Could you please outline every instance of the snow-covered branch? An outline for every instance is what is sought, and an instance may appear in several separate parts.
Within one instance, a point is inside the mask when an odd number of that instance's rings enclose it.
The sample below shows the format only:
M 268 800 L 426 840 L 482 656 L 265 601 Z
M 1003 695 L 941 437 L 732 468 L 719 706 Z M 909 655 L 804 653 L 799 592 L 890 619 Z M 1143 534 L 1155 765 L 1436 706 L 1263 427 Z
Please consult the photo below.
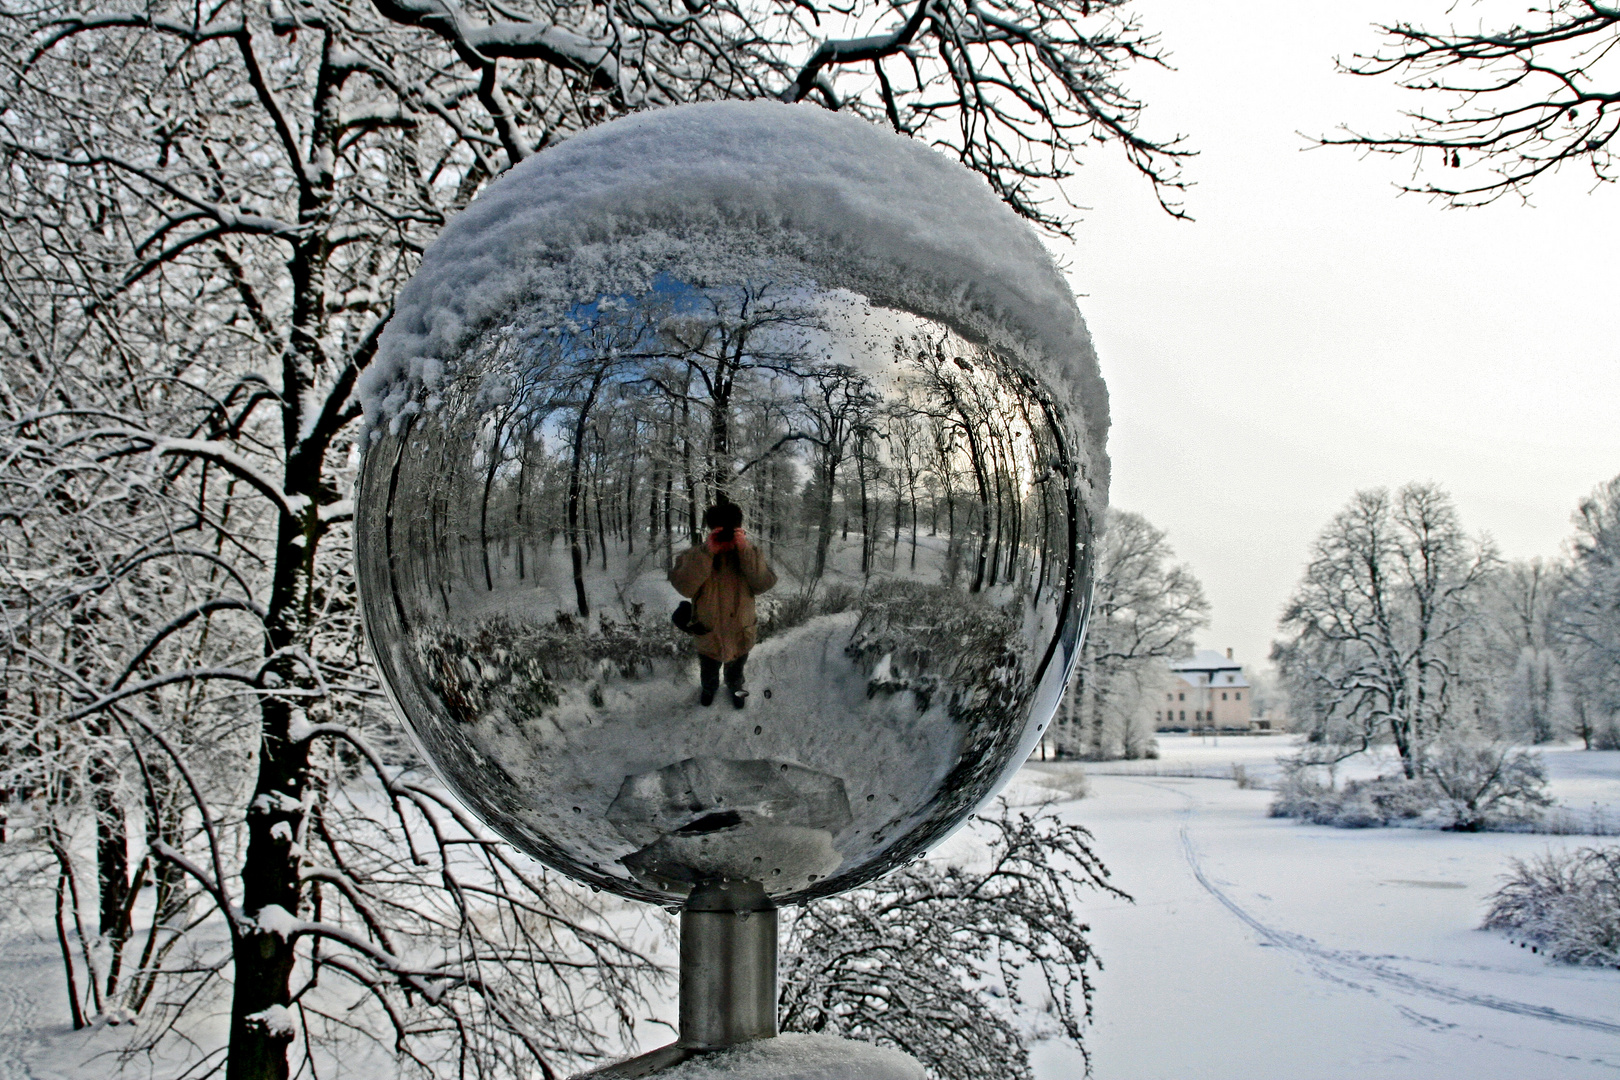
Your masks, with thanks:
M 311 503 L 307 496 L 288 494 L 277 480 L 238 452 L 232 444 L 213 440 L 174 437 L 136 428 L 106 427 L 86 430 L 63 440 L 58 448 L 66 450 L 82 444 L 111 440 L 122 440 L 125 445 L 93 451 L 96 459 L 137 454 L 150 454 L 156 457 L 180 457 L 208 461 L 242 480 L 274 502 L 282 512 L 293 518 L 302 514 Z

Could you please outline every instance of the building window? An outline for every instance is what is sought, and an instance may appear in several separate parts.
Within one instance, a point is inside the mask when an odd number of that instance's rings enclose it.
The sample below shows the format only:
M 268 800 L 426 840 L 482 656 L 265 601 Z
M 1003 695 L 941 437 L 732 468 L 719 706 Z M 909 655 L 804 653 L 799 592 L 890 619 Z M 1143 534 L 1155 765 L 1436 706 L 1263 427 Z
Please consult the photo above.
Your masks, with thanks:
M 1227 693 L 1223 692 L 1222 696 L 1222 700 L 1227 700 Z
M 1185 721 L 1185 712 L 1183 709 L 1180 713 L 1180 721 L 1184 723 Z
M 1185 701 L 1185 696 L 1184 692 L 1178 695 L 1178 700 Z
M 1235 700 L 1241 700 L 1241 691 L 1237 691 L 1235 694 Z
M 1167 693 L 1167 701 L 1174 700 L 1174 693 Z

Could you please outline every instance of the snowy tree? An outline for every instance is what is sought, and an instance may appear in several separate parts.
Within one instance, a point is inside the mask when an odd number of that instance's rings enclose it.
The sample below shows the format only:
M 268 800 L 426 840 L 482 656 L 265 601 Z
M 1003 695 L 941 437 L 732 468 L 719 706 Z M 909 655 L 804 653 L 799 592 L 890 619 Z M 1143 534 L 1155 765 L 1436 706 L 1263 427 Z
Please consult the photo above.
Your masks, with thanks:
M 1469 686 L 1466 638 L 1478 611 L 1483 586 L 1498 561 L 1488 541 L 1470 539 L 1463 531 L 1448 494 L 1433 484 L 1409 484 L 1393 494 L 1382 488 L 1359 491 L 1316 539 L 1304 577 L 1285 609 L 1279 626 L 1286 636 L 1274 645 L 1272 656 L 1290 699 L 1296 723 L 1310 734 L 1314 752 L 1330 763 L 1385 743 L 1395 746 L 1407 780 L 1416 777 L 1425 748 L 1458 719 L 1457 698 Z
M 1550 620 L 1565 584 L 1566 568 L 1559 562 L 1536 558 L 1501 563 L 1490 573 L 1479 597 L 1479 617 L 1465 634 L 1462 659 L 1469 675 L 1469 701 L 1477 727 L 1502 738 L 1543 743 L 1565 735 L 1571 716 L 1562 651 L 1550 631 Z
M 1287 727 L 1291 715 L 1290 704 L 1287 692 L 1274 669 L 1265 669 L 1250 674 L 1252 711 L 1255 718 L 1271 720 L 1274 727 Z
M 1393 155 L 1413 155 L 1417 175 L 1402 188 L 1431 195 L 1458 206 L 1487 204 L 1511 192 L 1525 198 L 1528 187 L 1543 175 L 1569 165 L 1585 165 L 1600 184 L 1617 180 L 1612 147 L 1620 117 L 1612 107 L 1619 77 L 1616 48 L 1620 41 L 1620 10 L 1593 0 L 1554 0 L 1545 6 L 1528 8 L 1529 19 L 1520 24 L 1504 12 L 1498 26 L 1434 30 L 1399 21 L 1379 27 L 1387 42 L 1384 49 L 1340 63 L 1341 70 L 1362 76 L 1393 77 L 1402 86 L 1436 100 L 1436 107 L 1409 111 L 1406 130 L 1384 136 L 1349 132 L 1322 141 Z
M 1574 518 L 1577 531 L 1572 544 L 1572 563 L 1565 587 L 1560 592 L 1551 614 L 1551 635 L 1563 655 L 1571 699 L 1571 727 L 1589 746 L 1620 747 L 1620 476 L 1601 485 L 1578 505 Z
M 224 982 L 232 989 L 228 1043 L 196 1047 L 205 1068 L 226 1049 L 232 1080 L 288 1076 L 292 1047 L 314 1065 L 359 1034 L 380 1038 L 423 1073 L 456 1044 L 488 1075 L 600 1056 L 630 1022 L 651 967 L 627 942 L 603 931 L 589 901 L 517 863 L 416 772 L 408 749 L 395 744 L 360 638 L 346 553 L 359 412 L 353 393 L 399 288 L 444 220 L 511 164 L 604 117 L 675 101 L 774 96 L 853 109 L 959 156 L 1025 217 L 1062 232 L 1071 220 L 1039 197 L 1094 141 L 1118 145 L 1174 213 L 1181 146 L 1138 134 L 1141 105 L 1120 83 L 1129 65 L 1157 55 L 1121 0 L 919 3 L 892 26 L 893 7 L 702 3 L 673 11 L 641 0 L 450 7 L 412 0 L 137 6 L 49 0 L 0 12 L 0 150 L 7 162 L 0 195 L 0 385 L 4 652 L 2 788 L 24 801 L 65 928 L 84 905 L 97 914 L 76 960 L 91 1007 L 141 1012 L 140 1041 L 189 1040 L 181 1014 Z M 571 492 L 574 520 L 552 522 L 588 560 L 609 528 L 633 537 L 639 510 L 649 544 L 695 526 L 703 454 L 674 395 L 630 413 L 657 452 L 628 463 L 614 453 L 639 441 L 604 429 L 577 397 L 578 451 L 549 489 Z M 773 501 L 788 478 L 761 467 L 747 497 Z M 532 446 L 521 439 L 485 448 L 525 469 Z M 951 460 L 938 481 L 951 514 L 964 468 Z M 823 41 L 822 20 L 850 29 L 852 37 Z M 149 882 L 157 903 L 135 902 Z
M 1209 606 L 1201 586 L 1187 566 L 1170 562 L 1174 554 L 1165 534 L 1137 513 L 1110 509 L 1105 530 L 1099 539 L 1091 615 L 1085 641 L 1053 735 L 1059 753 L 1096 759 L 1142 756 L 1152 741 L 1145 719 L 1168 677 L 1167 662 L 1191 653 L 1194 631 L 1207 624 Z
M 1511 728 L 1532 742 L 1541 743 L 1551 742 L 1562 735 L 1571 722 L 1571 711 L 1558 658 L 1549 650 L 1524 649 L 1512 667 L 1503 704 Z

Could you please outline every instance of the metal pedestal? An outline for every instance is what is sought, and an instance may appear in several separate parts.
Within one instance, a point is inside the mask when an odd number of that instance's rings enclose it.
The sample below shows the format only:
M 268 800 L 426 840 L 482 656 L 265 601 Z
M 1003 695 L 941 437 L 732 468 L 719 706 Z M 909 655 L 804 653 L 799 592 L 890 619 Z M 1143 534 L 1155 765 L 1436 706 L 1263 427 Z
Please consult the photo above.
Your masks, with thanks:
M 681 914 L 679 1021 L 679 1045 L 696 1050 L 716 1049 L 777 1035 L 777 970 L 778 914 L 757 882 L 732 885 L 707 886 L 694 891 Z
M 626 1080 L 649 1076 L 699 1055 L 755 1040 L 777 1036 L 777 911 L 757 882 L 706 884 L 693 889 L 681 914 L 679 993 L 679 1038 L 675 1043 L 632 1059 L 582 1074 L 577 1080 Z

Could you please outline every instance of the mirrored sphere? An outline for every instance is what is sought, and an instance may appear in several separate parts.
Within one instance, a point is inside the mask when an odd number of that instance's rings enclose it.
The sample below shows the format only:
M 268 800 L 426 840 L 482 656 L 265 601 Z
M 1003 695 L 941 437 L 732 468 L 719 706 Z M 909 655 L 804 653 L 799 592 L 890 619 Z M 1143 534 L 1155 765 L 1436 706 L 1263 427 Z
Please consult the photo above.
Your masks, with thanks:
M 547 864 L 624 896 L 677 904 L 697 882 L 756 880 L 780 903 L 841 891 L 911 859 L 955 829 L 1018 768 L 1052 716 L 1083 627 L 1092 525 L 1078 491 L 1076 395 L 1007 349 L 976 343 L 949 326 L 787 273 L 719 284 L 659 276 L 637 293 L 599 297 L 537 327 L 515 317 L 477 337 L 419 412 L 374 435 L 364 454 L 356 543 L 366 621 L 377 660 L 399 710 L 448 785 L 505 838 Z

